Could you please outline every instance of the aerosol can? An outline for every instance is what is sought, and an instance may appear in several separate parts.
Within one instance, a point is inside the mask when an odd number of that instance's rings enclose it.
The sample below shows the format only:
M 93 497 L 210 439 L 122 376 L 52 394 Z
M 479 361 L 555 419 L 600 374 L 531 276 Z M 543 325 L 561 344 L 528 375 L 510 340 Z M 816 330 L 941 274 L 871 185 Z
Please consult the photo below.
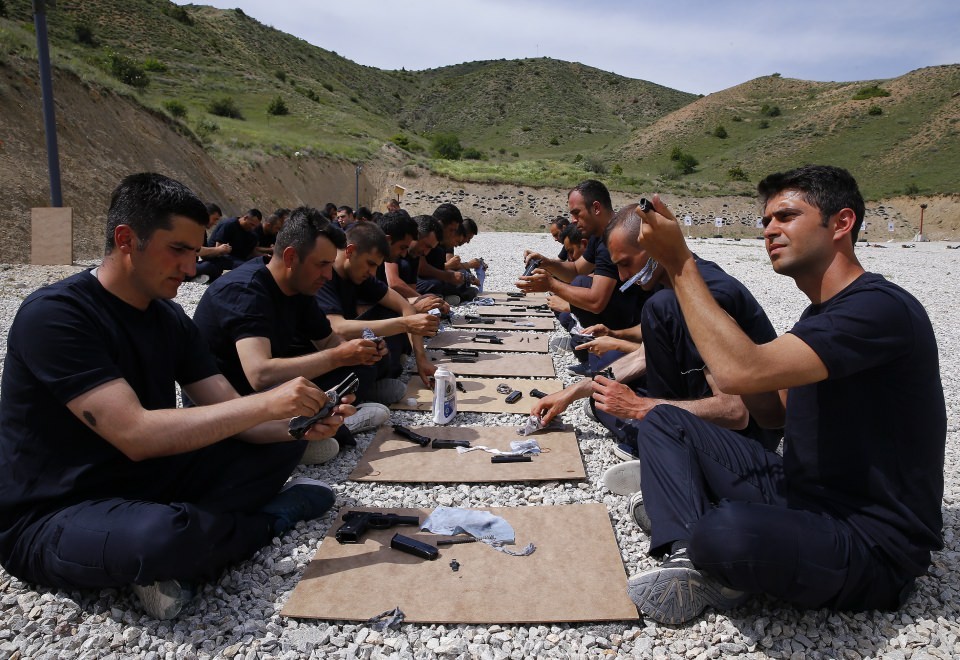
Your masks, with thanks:
M 456 376 L 443 366 L 439 366 L 434 376 L 435 382 L 433 404 L 433 420 L 435 424 L 447 424 L 453 419 L 456 413 Z

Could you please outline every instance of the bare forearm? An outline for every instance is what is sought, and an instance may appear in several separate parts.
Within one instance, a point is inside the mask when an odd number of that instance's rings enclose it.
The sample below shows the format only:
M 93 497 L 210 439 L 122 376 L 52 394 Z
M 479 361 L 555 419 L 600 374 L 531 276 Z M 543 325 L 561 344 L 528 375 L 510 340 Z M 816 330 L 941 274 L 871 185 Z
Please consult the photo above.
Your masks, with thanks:
M 539 267 L 545 270 L 559 280 L 563 282 L 570 282 L 579 274 L 574 262 L 543 258 Z
M 628 384 L 632 382 L 645 374 L 646 368 L 645 355 L 643 350 L 636 350 L 620 358 L 611 365 L 615 377 L 618 382 Z
M 427 263 L 424 258 L 421 258 L 420 264 L 418 272 L 419 276 L 428 279 L 437 279 L 450 284 L 455 284 L 456 276 L 454 272 L 436 268 Z
M 657 403 L 671 405 L 686 410 L 700 418 L 723 428 L 735 430 L 743 430 L 749 422 L 749 413 L 739 396 L 722 394 L 695 400 L 653 400 Z
M 407 332 L 406 323 L 401 317 L 379 320 L 346 320 L 341 317 L 337 318 L 328 317 L 335 332 L 346 339 L 354 339 L 362 337 L 363 328 L 370 328 L 376 335 L 385 337 Z
M 572 305 L 593 313 L 600 313 L 609 302 L 613 287 L 613 280 L 599 276 L 594 276 L 594 284 L 589 288 L 574 286 L 555 279 L 551 282 L 550 291 L 562 298 Z M 605 282 L 602 280 L 609 280 L 609 285 Z
M 290 358 L 271 358 L 258 363 L 254 366 L 243 365 L 245 375 L 255 391 L 260 391 L 299 376 L 312 379 L 348 364 L 334 348 Z

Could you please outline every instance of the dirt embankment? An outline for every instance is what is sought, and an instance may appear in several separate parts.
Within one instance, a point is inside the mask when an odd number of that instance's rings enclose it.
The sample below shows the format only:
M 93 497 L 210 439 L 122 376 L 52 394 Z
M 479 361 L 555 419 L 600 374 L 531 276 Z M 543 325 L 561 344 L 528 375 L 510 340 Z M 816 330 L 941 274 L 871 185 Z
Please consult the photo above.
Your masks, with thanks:
M 96 258 L 102 251 L 104 219 L 111 191 L 123 176 L 137 171 L 159 171 L 185 182 L 204 199 L 218 202 L 226 214 L 236 214 L 254 206 L 266 212 L 278 207 L 305 204 L 320 206 L 329 201 L 353 206 L 359 192 L 359 204 L 381 209 L 396 184 L 407 188 L 401 202 L 412 213 L 430 213 L 441 202 L 455 202 L 466 216 L 475 218 L 482 229 L 498 231 L 535 230 L 553 217 L 566 213 L 566 190 L 507 185 L 471 184 L 450 181 L 421 170 L 412 178 L 401 154 L 387 147 L 375 159 L 364 163 L 358 180 L 354 162 L 288 156 L 254 157 L 233 166 L 179 133 L 168 119 L 146 111 L 131 100 L 92 86 L 67 73 L 56 72 L 54 83 L 64 204 L 73 208 L 75 259 Z M 30 208 L 50 205 L 40 92 L 34 68 L 13 61 L 0 65 L 0 200 L 0 262 L 15 263 L 30 260 Z M 932 240 L 960 238 L 960 196 L 920 200 L 904 198 L 871 205 L 871 240 L 909 240 L 917 231 L 920 201 L 926 202 L 924 232 Z M 753 235 L 757 209 L 754 200 L 742 198 L 683 199 L 669 196 L 665 199 L 681 216 L 690 214 L 695 235 L 712 234 L 716 217 L 725 218 L 724 235 Z M 614 194 L 615 206 L 635 200 L 625 195 Z M 892 220 L 895 230 L 891 235 L 886 228 Z

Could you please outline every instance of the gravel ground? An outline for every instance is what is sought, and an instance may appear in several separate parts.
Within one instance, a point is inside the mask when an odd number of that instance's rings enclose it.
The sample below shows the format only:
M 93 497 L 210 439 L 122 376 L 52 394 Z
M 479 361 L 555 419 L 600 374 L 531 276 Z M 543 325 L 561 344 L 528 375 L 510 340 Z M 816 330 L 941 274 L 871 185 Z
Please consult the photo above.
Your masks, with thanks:
M 934 555 L 932 567 L 907 605 L 899 612 L 836 613 L 827 611 L 798 611 L 770 598 L 759 598 L 726 615 L 709 612 L 686 627 L 676 628 L 647 623 L 621 624 L 450 626 L 405 625 L 379 634 L 361 623 L 299 621 L 278 614 L 336 515 L 301 524 L 250 559 L 227 570 L 218 582 L 206 585 L 198 598 L 177 621 L 159 622 L 139 614 L 128 591 L 55 592 L 25 584 L 0 570 L 0 658 L 144 657 L 165 658 L 435 657 L 523 658 L 613 656 L 711 658 L 734 656 L 788 658 L 844 657 L 949 658 L 960 656 L 960 603 L 957 453 L 960 439 L 960 329 L 959 253 L 937 242 L 904 249 L 899 243 L 857 248 L 864 266 L 906 287 L 928 308 L 938 339 L 948 419 L 944 513 L 945 550 Z M 626 499 L 604 491 L 598 478 L 615 460 L 602 428 L 588 420 L 579 407 L 566 412 L 565 421 L 575 424 L 587 472 L 585 483 L 437 486 L 348 483 L 345 479 L 372 435 L 360 436 L 359 447 L 326 465 L 300 468 L 304 475 L 327 480 L 338 493 L 338 504 L 402 507 L 555 505 L 576 502 L 606 503 L 628 575 L 655 564 L 646 554 L 648 539 L 627 516 Z M 692 247 L 703 257 L 715 261 L 746 284 L 761 302 L 779 333 L 790 327 L 806 303 L 790 279 L 774 275 L 759 241 L 696 240 Z M 551 255 L 558 247 L 545 235 L 483 233 L 461 251 L 466 258 L 482 255 L 491 266 L 486 279 L 488 290 L 508 290 L 521 268 L 521 247 L 530 247 Z M 20 301 L 34 289 L 80 268 L 0 266 L 0 335 L 4 339 Z M 465 425 L 516 425 L 523 416 L 461 413 L 456 422 Z M 204 287 L 185 283 L 177 299 L 191 315 Z M 426 413 L 395 413 L 395 420 L 411 424 L 429 424 Z M 559 373 L 565 374 L 570 355 L 554 355 Z M 609 584 L 610 590 L 622 590 L 625 583 Z

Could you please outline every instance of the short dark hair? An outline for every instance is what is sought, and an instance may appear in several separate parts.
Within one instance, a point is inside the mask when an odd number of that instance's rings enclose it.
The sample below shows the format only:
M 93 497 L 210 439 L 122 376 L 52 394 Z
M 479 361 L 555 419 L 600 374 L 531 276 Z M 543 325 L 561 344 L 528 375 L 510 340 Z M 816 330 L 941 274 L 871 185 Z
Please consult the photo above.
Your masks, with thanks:
M 113 192 L 107 216 L 104 254 L 109 255 L 115 246 L 114 232 L 119 225 L 128 225 L 137 237 L 137 248 L 143 250 L 157 229 L 170 230 L 173 225 L 173 215 L 187 217 L 205 228 L 209 220 L 206 205 L 186 186 L 178 181 L 157 173 L 140 173 L 126 176 Z
M 611 212 L 613 211 L 611 198 L 608 190 L 604 184 L 596 180 L 589 179 L 579 183 L 568 192 L 568 197 L 575 191 L 579 193 L 583 197 L 585 204 L 589 207 L 595 202 L 599 202 L 604 209 Z
M 205 206 L 206 207 L 207 215 L 213 215 L 214 213 L 218 214 L 222 216 L 223 214 L 221 208 L 217 204 L 212 202 L 208 202 Z
M 583 239 L 583 233 L 578 225 L 568 223 L 566 227 L 564 227 L 560 235 L 561 242 L 568 240 L 574 244 L 579 244 Z
M 321 236 L 326 237 L 337 249 L 343 249 L 346 245 L 346 238 L 343 231 L 336 223 L 332 223 L 322 211 L 311 207 L 301 206 L 292 211 L 277 236 L 274 247 L 274 255 L 280 255 L 288 247 L 293 247 L 299 259 L 303 260 L 314 249 L 317 238 Z
M 610 238 L 614 232 L 622 229 L 635 238 L 639 236 L 642 225 L 642 219 L 634 212 L 638 205 L 634 203 L 626 206 L 618 210 L 608 224 L 604 232 L 603 243 L 608 245 Z
M 786 172 L 772 174 L 766 177 L 758 184 L 761 206 L 765 207 L 770 198 L 785 190 L 797 190 L 805 202 L 820 209 L 822 226 L 827 226 L 829 218 L 845 208 L 849 208 L 855 212 L 855 221 L 851 236 L 855 244 L 865 215 L 865 204 L 855 179 L 847 170 L 835 166 L 813 165 L 806 165 Z
M 350 215 L 354 215 L 353 209 L 349 206 L 345 205 L 340 205 L 337 210 L 339 211 L 343 211 Z
M 550 224 L 558 227 L 562 231 L 571 224 L 568 218 L 564 216 L 558 216 L 551 220 Z
M 386 236 L 381 228 L 374 223 L 365 222 L 353 224 L 346 232 L 347 245 L 352 244 L 356 246 L 356 251 L 359 255 L 374 251 L 378 252 L 385 259 L 390 255 L 389 246 Z
M 337 205 L 331 202 L 325 204 L 323 212 L 328 218 L 332 220 L 336 218 L 337 212 Z
M 463 220 L 460 210 L 453 203 L 444 203 L 436 208 L 432 215 L 445 226 L 454 223 L 462 224 Z
M 440 222 L 432 215 L 419 215 L 414 218 L 418 228 L 418 240 L 426 238 L 432 232 L 439 241 L 442 237 L 443 233 L 443 228 Z
M 403 240 L 405 236 L 410 236 L 415 240 L 418 236 L 418 228 L 417 224 L 409 215 L 406 211 L 398 210 L 383 215 L 376 223 L 390 239 L 393 243 Z
M 262 221 L 263 217 L 262 213 L 259 209 L 255 208 L 251 208 L 243 215 L 255 217 Z
M 477 223 L 471 218 L 464 218 L 463 224 L 468 235 L 469 234 L 475 236 L 479 233 Z
M 280 208 L 273 212 L 264 222 L 265 225 L 271 226 L 276 223 L 287 218 L 291 213 L 290 209 L 284 208 Z
M 356 210 L 355 216 L 358 220 L 373 221 L 373 215 L 371 211 L 368 207 L 362 206 Z

